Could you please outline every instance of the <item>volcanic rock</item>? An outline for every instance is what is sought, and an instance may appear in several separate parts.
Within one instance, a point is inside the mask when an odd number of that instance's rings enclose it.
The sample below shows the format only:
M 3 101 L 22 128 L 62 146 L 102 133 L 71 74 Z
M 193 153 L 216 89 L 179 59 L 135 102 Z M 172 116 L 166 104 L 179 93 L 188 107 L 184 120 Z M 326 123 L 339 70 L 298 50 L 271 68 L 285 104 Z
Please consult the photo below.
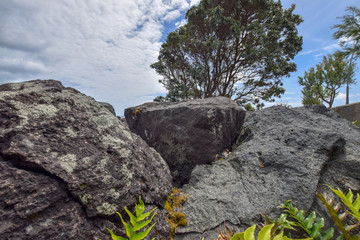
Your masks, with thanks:
M 143 138 L 148 144 L 159 152 L 169 166 L 173 175 L 173 179 L 176 185 L 182 185 L 188 182 L 191 172 L 196 165 L 209 164 L 215 160 L 217 154 L 221 154 L 226 149 L 230 150 L 238 135 L 245 116 L 245 112 L 236 103 L 229 99 L 224 97 L 215 97 L 217 98 L 198 99 L 172 103 L 148 103 L 135 107 L 129 108 L 125 110 L 125 117 L 131 130 Z
M 171 178 L 169 169 L 166 163 L 156 151 L 148 146 L 141 138 L 134 134 L 109 110 L 93 99 L 71 88 L 64 88 L 60 82 L 52 80 L 36 81 L 0 85 L 0 222 L 0 239 L 110 239 L 106 227 L 118 232 L 110 220 L 119 219 L 115 212 L 123 212 L 124 206 L 133 207 L 140 195 L 148 208 L 156 206 L 160 208 L 158 216 L 154 220 L 159 223 L 154 228 L 168 236 L 169 231 L 167 223 L 161 210 L 171 186 Z
M 298 108 L 289 108 L 277 106 L 252 113 L 247 117 L 238 140 L 239 145 L 230 155 L 228 159 L 215 161 L 212 165 L 197 165 L 192 173 L 189 184 L 183 186 L 183 190 L 189 197 L 182 210 L 188 222 L 186 227 L 178 228 L 176 240 L 191 240 L 216 238 L 220 224 L 224 223 L 240 232 L 251 225 L 261 222 L 259 212 L 266 213 L 274 220 L 279 216 L 281 210 L 277 207 L 286 200 L 292 200 L 296 207 L 305 211 L 312 209 L 323 210 L 315 195 L 316 191 L 325 192 L 329 190 L 324 184 L 328 184 L 334 188 L 339 187 L 347 193 L 349 188 L 358 193 L 360 189 L 360 129 L 349 122 L 339 117 L 339 115 L 323 106 L 310 106 Z M 323 215 L 327 222 L 331 222 L 329 215 Z

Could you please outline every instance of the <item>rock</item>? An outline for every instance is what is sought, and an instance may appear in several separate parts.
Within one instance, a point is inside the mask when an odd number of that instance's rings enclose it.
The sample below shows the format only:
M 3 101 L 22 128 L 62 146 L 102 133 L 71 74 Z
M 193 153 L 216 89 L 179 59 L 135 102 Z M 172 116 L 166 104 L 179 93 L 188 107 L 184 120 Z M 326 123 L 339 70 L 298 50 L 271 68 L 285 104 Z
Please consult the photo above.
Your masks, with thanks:
M 231 154 L 227 160 L 217 161 L 210 165 L 197 165 L 193 171 L 189 183 L 182 189 L 189 197 L 182 210 L 186 215 L 188 226 L 177 229 L 177 239 L 196 240 L 203 238 L 208 239 L 217 238 L 219 226 L 225 221 L 228 226 L 235 227 L 236 232 L 243 231 L 252 224 L 260 222 L 259 213 L 267 214 L 273 219 L 277 219 L 281 210 L 276 208 L 286 200 L 293 200 L 293 204 L 298 208 L 306 211 L 312 209 L 321 209 L 320 204 L 315 195 L 316 191 L 328 191 L 327 187 L 320 185 L 325 183 L 335 187 L 339 187 L 347 192 L 349 187 L 358 193 L 360 189 L 360 129 L 337 115 L 323 106 L 312 106 L 297 108 L 289 108 L 278 106 L 255 112 L 247 117 L 238 140 L 240 144 Z M 331 222 L 329 215 L 322 215 L 327 218 L 326 222 Z
M 112 105 L 106 102 L 98 102 L 98 103 L 107 109 L 114 115 L 116 115 L 115 111 Z
M 119 211 L 125 215 L 124 206 L 133 207 L 140 195 L 149 209 L 157 205 L 160 213 L 154 220 L 159 223 L 154 227 L 161 233 L 168 237 L 169 230 L 166 219 L 158 217 L 164 214 L 163 205 L 168 193 L 171 189 L 171 176 L 167 164 L 155 150 L 149 147 L 141 138 L 134 134 L 111 112 L 93 99 L 71 88 L 64 88 L 60 82 L 52 80 L 36 81 L 0 85 L 0 185 L 1 189 L 0 198 L 0 239 L 110 239 L 106 227 L 119 232 L 110 220 L 120 220 L 114 212 Z
M 236 103 L 229 99 L 224 97 L 218 97 L 214 98 L 201 99 L 172 103 L 148 103 L 135 107 L 129 108 L 125 110 L 125 117 L 131 130 L 140 136 L 152 147 L 156 149 L 168 164 L 173 175 L 173 179 L 176 185 L 182 185 L 188 182 L 191 172 L 196 165 L 203 164 L 209 164 L 216 159 L 216 154 L 223 152 L 227 148 L 231 150 L 231 145 L 235 142 L 244 119 L 245 113 Z

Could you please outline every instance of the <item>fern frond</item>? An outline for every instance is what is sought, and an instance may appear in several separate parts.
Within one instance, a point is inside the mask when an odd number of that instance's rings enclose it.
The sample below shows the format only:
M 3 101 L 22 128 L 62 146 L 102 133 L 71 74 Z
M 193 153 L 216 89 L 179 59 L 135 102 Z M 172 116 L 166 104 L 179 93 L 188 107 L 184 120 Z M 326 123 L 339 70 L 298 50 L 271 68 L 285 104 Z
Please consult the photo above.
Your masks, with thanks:
M 321 233 L 324 226 L 324 219 L 322 218 L 316 220 L 316 214 L 313 210 L 306 218 L 304 211 L 303 210 L 299 210 L 295 207 L 292 204 L 291 200 L 288 200 L 283 204 L 279 206 L 283 208 L 291 215 L 289 216 L 296 220 L 292 225 L 297 226 L 301 228 L 306 232 L 307 236 L 311 238 L 324 240 L 324 239 L 328 240 L 329 239 L 333 236 L 334 230 L 330 228 L 322 234 Z

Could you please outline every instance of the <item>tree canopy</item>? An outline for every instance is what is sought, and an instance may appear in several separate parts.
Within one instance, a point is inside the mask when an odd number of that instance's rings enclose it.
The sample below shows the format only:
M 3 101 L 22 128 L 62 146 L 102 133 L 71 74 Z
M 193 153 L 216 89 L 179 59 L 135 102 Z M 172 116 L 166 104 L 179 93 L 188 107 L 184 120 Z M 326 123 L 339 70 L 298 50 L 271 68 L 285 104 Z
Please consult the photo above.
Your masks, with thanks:
M 329 108 L 331 108 L 335 98 L 339 92 L 339 88 L 345 84 L 349 85 L 355 83 L 354 76 L 354 64 L 349 65 L 344 56 L 340 54 L 336 54 L 332 55 L 324 56 L 322 62 L 311 68 L 307 71 L 305 71 L 304 77 L 299 77 L 299 85 L 304 86 L 302 90 L 303 97 L 302 104 L 319 104 L 322 102 L 327 103 Z
M 169 34 L 161 47 L 157 62 L 150 66 L 163 77 L 160 81 L 168 91 L 167 97 L 157 100 L 176 101 L 184 99 L 203 98 L 218 96 L 224 96 L 234 99 L 240 104 L 251 103 L 259 105 L 261 101 L 273 101 L 275 97 L 279 97 L 285 91 L 282 85 L 282 78 L 297 70 L 296 64 L 291 61 L 302 48 L 302 37 L 298 35 L 297 27 L 302 21 L 301 17 L 293 13 L 295 5 L 288 9 L 283 9 L 280 1 L 268 0 L 202 0 L 199 5 L 191 8 L 186 15 L 187 23 Z
M 341 19 L 341 24 L 337 24 L 332 27 L 338 30 L 333 34 L 333 38 L 339 40 L 339 45 L 343 48 L 341 52 L 346 56 L 350 56 L 351 58 L 355 59 L 360 57 L 360 43 L 359 45 L 360 37 L 360 9 L 355 7 L 346 7 L 346 11 L 350 13 L 339 18 Z
M 355 60 L 360 57 L 360 43 L 359 45 L 360 37 L 360 9 L 353 7 L 346 7 L 346 11 L 350 13 L 341 17 L 342 23 L 334 25 L 333 28 L 339 29 L 333 34 L 333 38 L 339 40 L 340 46 L 342 47 L 342 51 L 338 51 L 338 53 L 346 57 L 350 57 L 349 66 L 352 65 L 353 59 Z M 349 87 L 347 84 L 346 89 L 346 104 L 349 104 Z

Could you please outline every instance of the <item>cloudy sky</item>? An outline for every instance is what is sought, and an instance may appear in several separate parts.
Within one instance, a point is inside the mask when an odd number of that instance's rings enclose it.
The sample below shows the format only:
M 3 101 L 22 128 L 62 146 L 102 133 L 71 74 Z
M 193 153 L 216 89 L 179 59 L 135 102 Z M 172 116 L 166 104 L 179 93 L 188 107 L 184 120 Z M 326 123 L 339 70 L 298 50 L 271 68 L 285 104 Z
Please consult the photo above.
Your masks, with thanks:
M 62 81 L 63 85 L 74 88 L 98 100 L 111 103 L 119 116 L 123 115 L 124 108 L 138 105 L 149 101 L 165 92 L 158 80 L 160 77 L 148 66 L 156 61 L 159 49 L 167 34 L 183 23 L 186 11 L 200 0 L 34 0 L 0 0 L 0 84 L 37 79 L 54 79 Z M 320 62 L 323 55 L 334 52 L 338 47 L 337 42 L 332 39 L 332 26 L 340 21 L 337 17 L 344 15 L 346 6 L 360 6 L 360 0 L 282 0 L 284 7 L 288 8 L 293 2 L 297 6 L 295 12 L 303 17 L 304 21 L 299 28 L 300 33 L 304 38 L 303 50 L 295 59 L 299 70 L 284 80 L 286 94 L 275 102 L 297 106 L 301 105 L 301 88 L 297 82 L 297 77 L 303 75 L 304 71 Z M 359 84 L 350 88 L 350 102 L 360 101 L 360 62 L 357 77 Z M 343 88 L 334 105 L 345 104 Z

